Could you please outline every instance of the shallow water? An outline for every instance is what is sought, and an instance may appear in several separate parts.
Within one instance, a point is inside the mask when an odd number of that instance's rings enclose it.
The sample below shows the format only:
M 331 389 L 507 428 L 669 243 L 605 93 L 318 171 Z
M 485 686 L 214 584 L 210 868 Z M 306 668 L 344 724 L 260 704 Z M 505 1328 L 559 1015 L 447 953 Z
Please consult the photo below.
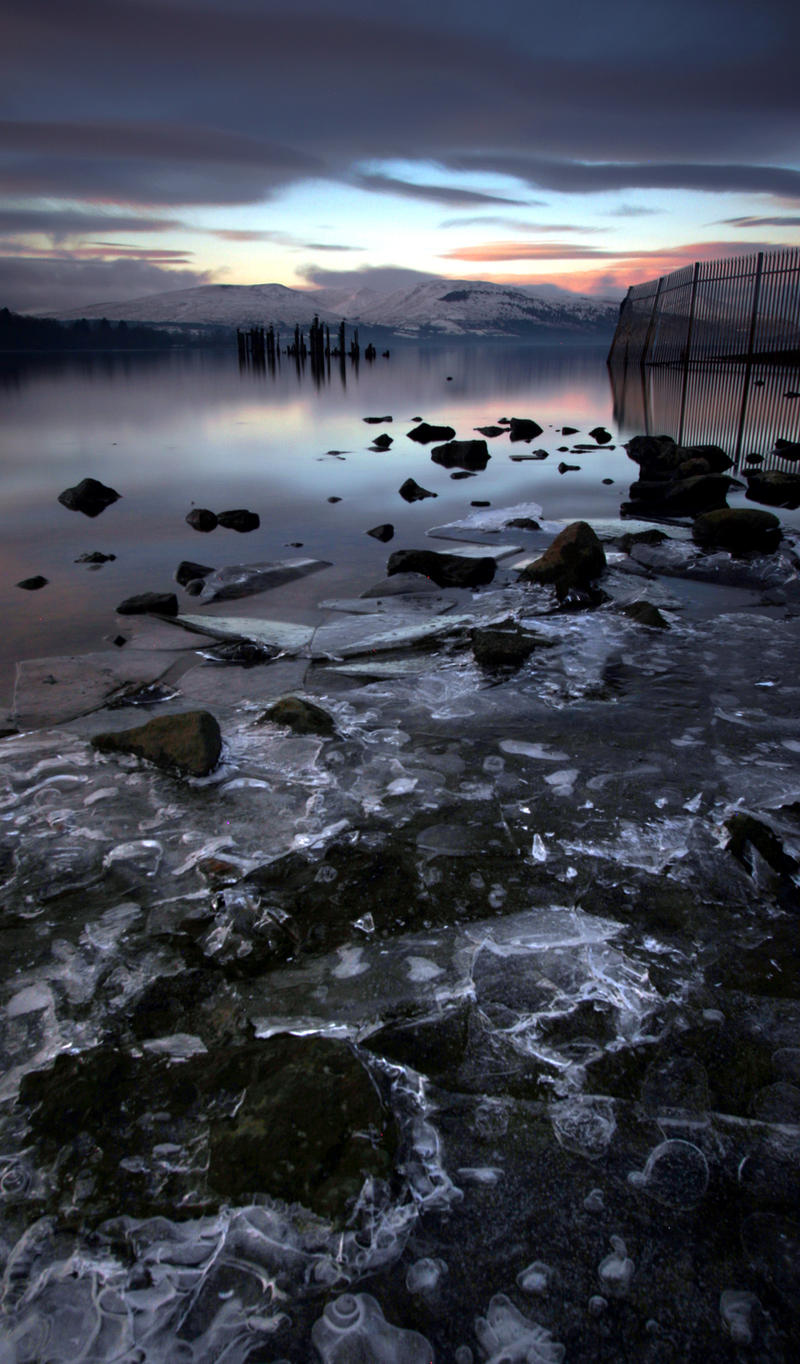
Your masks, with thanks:
M 316 465 L 319 442 L 301 458 L 317 498 L 305 551 L 334 562 L 297 585 L 189 611 L 208 612 L 220 632 L 231 615 L 304 623 L 279 660 L 254 667 L 215 664 L 178 625 L 137 624 L 113 666 L 170 683 L 157 705 L 109 707 L 102 652 L 76 667 L 23 668 L 16 701 L 32 726 L 2 742 L 2 992 L 0 1145 L 1 1361 L 324 1361 L 791 1360 L 797 1356 L 800 1271 L 800 1013 L 796 927 L 800 833 L 797 540 L 746 566 L 693 551 L 684 528 L 648 570 L 610 545 L 631 465 L 610 489 L 599 482 L 621 453 L 587 455 L 581 475 L 543 476 L 548 464 L 512 464 L 504 437 L 484 475 L 456 482 L 405 441 L 376 492 L 356 416 L 394 412 L 386 390 L 316 396 L 353 454 Z M 389 513 L 420 539 L 434 526 L 490 544 L 499 524 L 540 502 L 545 523 L 587 514 L 607 540 L 606 602 L 598 611 L 553 615 L 550 590 L 521 587 L 511 566 L 537 546 L 527 530 L 489 587 L 376 599 L 375 629 L 437 630 L 426 646 L 364 644 L 364 601 L 341 602 L 382 576 L 387 552 L 362 530 L 383 519 L 400 470 L 438 487 L 440 498 Z M 247 1133 L 273 1131 L 257 1057 L 289 1034 L 313 1056 L 324 1041 L 356 1057 L 384 1105 L 386 1132 L 359 1128 L 347 1137 L 376 1151 L 376 1166 L 341 1217 L 283 1200 L 221 1162 L 230 1139 L 268 1182 L 318 1125 L 273 1083 L 298 1142 L 246 1145 Z M 223 728 L 223 762 L 208 778 L 185 780 L 89 747 L 90 734 L 197 705 L 209 706 Z M 457 435 L 506 414 L 592 427 L 608 417 L 601 366 L 582 388 L 542 356 L 526 380 L 509 365 L 511 388 L 462 396 Z M 540 639 L 518 670 L 481 668 L 472 655 L 470 627 L 512 615 Z M 194 366 L 208 367 L 204 390 L 262 396 L 265 382 L 200 357 L 176 364 L 195 450 L 202 424 Z M 334 718 L 331 738 L 257 722 L 271 698 L 300 690 Z M 346 565 L 324 539 L 327 488 L 346 473 L 360 489 Z M 430 361 L 407 411 L 436 421 L 458 410 Z M 183 544 L 174 516 L 141 499 L 175 538 L 157 547 L 163 569 L 222 543 L 221 532 Z M 639 627 L 616 608 L 642 596 L 660 606 L 670 630 Z M 252 536 L 238 536 L 230 557 L 279 558 L 276 524 L 251 556 Z M 268 428 L 277 480 L 277 437 L 262 413 L 241 440 L 253 460 Z M 254 505 L 255 473 L 247 467 L 226 505 Z M 202 497 L 226 490 L 216 443 Z M 241 1088 L 213 1079 L 238 1061 L 252 1077 Z M 495 479 L 489 513 L 480 522 L 468 504 Z M 738 845 L 731 834 L 744 813 L 772 832 L 772 843 L 749 824 Z M 114 542 L 134 555 L 136 516 Z M 249 1195 L 218 1195 L 222 1174 Z

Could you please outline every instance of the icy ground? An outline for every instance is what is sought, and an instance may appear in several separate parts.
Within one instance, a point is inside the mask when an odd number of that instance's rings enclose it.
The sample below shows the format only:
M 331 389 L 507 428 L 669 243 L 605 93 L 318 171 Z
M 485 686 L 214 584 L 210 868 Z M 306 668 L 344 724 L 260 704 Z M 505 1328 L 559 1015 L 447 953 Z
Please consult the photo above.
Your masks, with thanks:
M 327 605 L 322 625 L 291 629 L 246 605 L 237 618 L 213 612 L 185 624 L 143 624 L 129 651 L 22 666 L 15 704 L 22 733 L 2 741 L 2 1106 L 0 1110 L 1 1364 L 41 1361 L 408 1361 L 792 1361 L 800 1343 L 800 1006 L 797 929 L 800 846 L 800 621 L 794 548 L 745 566 L 674 540 L 662 554 L 608 554 L 607 603 L 592 613 L 554 614 L 550 590 L 517 586 L 509 557 L 494 584 L 477 592 L 408 590 Z M 342 1222 L 262 1193 L 205 1209 L 196 1194 L 208 1165 L 209 1123 L 193 1096 L 157 1113 L 131 1093 L 136 1155 L 94 1112 L 53 1156 L 25 1094 L 25 1078 L 63 1057 L 121 1056 L 140 1068 L 172 1066 L 178 1096 L 183 1069 L 286 1033 L 347 1043 L 387 1098 L 398 1136 L 392 1177 L 368 1179 Z M 210 777 L 189 781 L 89 747 L 90 734 L 202 704 L 220 720 L 224 759 Z M 538 645 L 520 669 L 486 669 L 474 662 L 469 629 L 511 616 L 537 633 Z M 329 739 L 259 722 L 269 700 L 289 692 L 308 697 L 334 717 Z M 214 659 L 215 647 L 237 635 L 281 650 L 275 660 L 247 667 Z M 658 605 L 670 629 L 645 629 L 617 609 L 641 598 Z M 501 530 L 495 513 L 440 533 L 487 538 Z M 120 1095 L 97 1090 L 97 1111 Z M 181 1190 L 166 1216 L 163 1189 Z

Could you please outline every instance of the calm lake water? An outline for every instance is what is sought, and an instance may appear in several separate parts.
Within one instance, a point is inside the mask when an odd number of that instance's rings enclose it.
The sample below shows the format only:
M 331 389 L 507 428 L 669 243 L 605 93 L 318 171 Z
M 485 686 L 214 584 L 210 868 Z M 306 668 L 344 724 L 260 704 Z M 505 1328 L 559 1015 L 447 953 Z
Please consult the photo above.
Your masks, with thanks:
M 512 1364 L 696 1364 L 793 1364 L 800 1355 L 800 963 L 796 942 L 800 895 L 800 542 L 797 512 L 779 512 L 787 535 L 774 553 L 737 560 L 693 546 L 688 523 L 666 525 L 666 542 L 618 548 L 619 509 L 637 470 L 621 447 L 624 411 L 675 436 L 681 408 L 700 441 L 699 411 L 737 425 L 703 380 L 693 414 L 674 374 L 613 396 L 601 352 L 494 347 L 399 351 L 319 384 L 284 361 L 276 374 L 240 371 L 234 355 L 208 353 L 8 366 L 3 375 L 2 653 L 7 700 L 15 662 L 25 658 L 15 699 L 18 728 L 0 747 L 0 1364 Z M 526 554 L 538 553 L 561 521 L 590 518 L 605 542 L 604 598 L 596 610 L 557 610 L 552 588 L 520 583 L 509 555 L 483 588 L 358 594 L 383 578 L 390 549 L 454 547 L 429 530 L 479 513 L 495 520 L 450 531 L 487 546 L 511 535 L 506 508 L 538 503 L 546 529 L 512 528 Z M 332 566 L 272 591 L 206 606 L 177 588 L 181 607 L 218 632 L 296 624 L 279 658 L 220 658 L 213 642 L 168 622 L 116 617 L 115 606 L 131 593 L 172 590 L 181 559 L 222 567 L 302 555 Z M 97 735 L 199 707 L 212 711 L 223 735 L 220 761 L 199 779 L 92 745 Z M 544 430 L 531 444 L 491 438 L 486 471 L 457 480 L 406 434 L 420 417 L 467 437 L 502 417 L 533 417 Z M 796 378 L 779 375 L 755 446 L 796 432 Z M 196 533 L 184 521 L 190 506 L 258 511 L 259 531 Z M 90 475 L 122 495 L 95 520 L 63 508 L 57 494 Z M 323 732 L 297 732 L 268 710 L 290 692 L 325 710 Z M 525 646 L 513 667 L 488 662 L 474 646 L 499 623 Z M 410 476 L 437 496 L 409 505 L 397 490 Z M 597 424 L 615 447 L 573 452 Z M 94 571 L 74 560 L 95 549 L 118 557 Z M 639 623 L 641 603 L 662 612 L 660 629 Z M 390 545 L 365 534 L 384 521 L 396 526 Z M 379 431 L 395 437 L 387 454 L 368 449 Z M 38 593 L 15 586 L 35 573 L 49 580 Z
M 177 563 L 188 558 L 215 566 L 291 557 L 287 542 L 302 542 L 304 554 L 334 562 L 340 588 L 382 577 L 388 550 L 364 532 L 387 520 L 396 526 L 392 548 L 419 546 L 428 527 L 460 517 L 475 498 L 501 505 L 529 500 L 540 502 L 547 517 L 615 516 L 634 469 L 620 448 L 572 457 L 556 453 L 599 424 L 618 435 L 612 419 L 612 397 L 603 351 L 486 346 L 428 350 L 406 347 L 355 370 L 348 359 L 344 383 L 335 363 L 329 381 L 319 384 L 285 357 L 276 375 L 239 370 L 235 353 L 200 352 L 158 356 L 94 357 L 2 369 L 4 475 L 0 525 L 2 547 L 0 685 L 7 705 L 17 659 L 96 649 L 118 631 L 113 608 L 134 592 L 173 590 Z M 532 445 L 552 452 L 545 463 L 515 463 L 509 458 L 533 447 L 504 437 L 488 441 L 491 460 L 485 472 L 461 481 L 431 462 L 430 449 L 406 439 L 416 416 L 455 427 L 458 439 L 477 436 L 473 428 L 507 416 L 532 416 L 545 431 Z M 192 505 L 219 510 L 246 507 L 259 513 L 261 529 L 245 535 L 219 529 L 209 536 L 196 532 L 184 522 Z M 58 504 L 58 494 L 88 476 L 116 488 L 122 498 L 93 520 Z M 437 494 L 437 499 L 407 505 L 396 491 L 408 476 Z M 74 560 L 96 549 L 118 558 L 92 571 Z M 49 585 L 35 594 L 20 590 L 16 582 L 41 573 Z M 371 439 L 384 430 L 395 439 L 389 452 L 370 453 Z M 363 423 L 367 415 L 391 415 L 393 422 L 377 426 Z M 581 465 L 580 472 L 557 473 L 559 460 Z M 582 433 L 563 439 L 557 429 L 566 423 Z

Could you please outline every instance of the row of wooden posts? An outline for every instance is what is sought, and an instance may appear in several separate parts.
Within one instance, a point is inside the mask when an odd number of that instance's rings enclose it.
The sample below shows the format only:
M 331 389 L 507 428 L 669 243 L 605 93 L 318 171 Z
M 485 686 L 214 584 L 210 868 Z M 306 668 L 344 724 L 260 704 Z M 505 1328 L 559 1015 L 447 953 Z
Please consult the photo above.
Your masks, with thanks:
M 281 352 L 302 362 L 309 358 L 313 368 L 332 358 L 342 359 L 347 355 L 356 363 L 361 357 L 358 327 L 354 328 L 352 339 L 347 348 L 345 321 L 340 322 L 337 335 L 332 346 L 330 326 L 321 323 L 315 314 L 307 338 L 298 323 L 294 327 L 293 339 L 281 350 L 280 334 L 273 325 L 243 329 L 237 328 L 237 341 L 239 358 L 242 363 L 249 361 L 258 366 L 266 364 L 274 365 Z M 369 361 L 374 360 L 378 354 L 371 342 L 364 350 L 364 358 Z

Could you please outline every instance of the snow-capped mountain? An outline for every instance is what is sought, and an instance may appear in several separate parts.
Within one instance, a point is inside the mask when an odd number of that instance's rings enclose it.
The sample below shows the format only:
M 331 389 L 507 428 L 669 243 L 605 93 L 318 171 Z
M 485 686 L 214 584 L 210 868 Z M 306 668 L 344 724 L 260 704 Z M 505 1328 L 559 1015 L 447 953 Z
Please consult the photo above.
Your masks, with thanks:
M 532 285 L 522 289 L 481 281 L 431 279 L 383 295 L 368 286 L 353 290 L 294 290 L 278 284 L 249 285 L 210 285 L 159 294 L 120 303 L 105 303 L 60 314 L 66 320 L 83 317 L 159 325 L 228 326 L 275 325 L 284 330 L 308 325 L 315 315 L 333 327 L 343 318 L 350 323 L 407 337 L 518 336 L 555 333 L 611 335 L 617 319 L 618 305 L 561 290 L 535 293 Z

